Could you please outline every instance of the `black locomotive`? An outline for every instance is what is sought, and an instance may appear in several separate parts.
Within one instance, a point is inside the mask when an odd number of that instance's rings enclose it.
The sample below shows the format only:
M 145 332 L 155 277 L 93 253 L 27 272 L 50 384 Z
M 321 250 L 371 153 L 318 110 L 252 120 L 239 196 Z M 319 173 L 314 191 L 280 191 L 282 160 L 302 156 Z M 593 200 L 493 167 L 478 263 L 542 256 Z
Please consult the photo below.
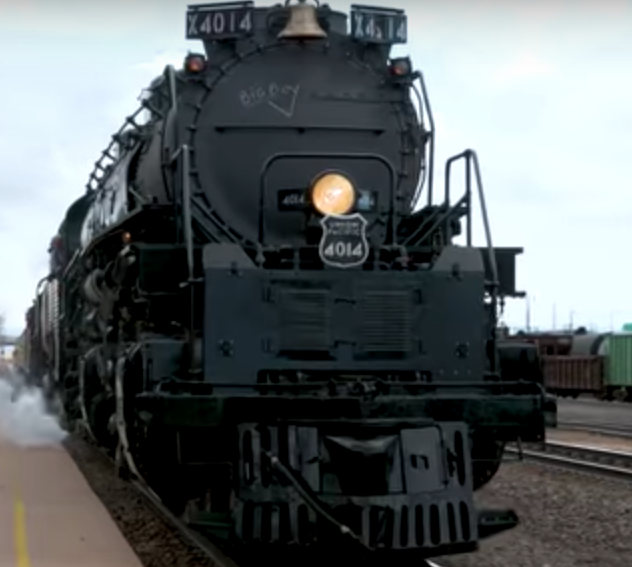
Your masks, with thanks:
M 331 544 L 338 536 L 368 550 L 429 556 L 473 550 L 486 534 L 515 525 L 515 515 L 476 511 L 472 493 L 496 474 L 507 440 L 543 440 L 547 405 L 537 353 L 531 345 L 501 345 L 494 334 L 504 298 L 521 295 L 515 290 L 515 249 L 492 247 L 476 154 L 469 150 L 448 160 L 444 198 L 433 198 L 434 127 L 422 74 L 414 71 L 409 58 L 389 58 L 393 44 L 406 43 L 407 23 L 404 11 L 353 5 L 349 16 L 325 6 L 298 3 L 255 8 L 251 2 L 191 6 L 187 13 L 187 38 L 203 40 L 205 54 L 189 53 L 180 71 L 168 66 L 144 93 L 140 110 L 128 118 L 98 161 L 85 194 L 70 207 L 50 248 L 51 272 L 39 289 L 28 333 L 31 375 L 43 378 L 45 391 L 68 426 L 80 423 L 132 473 L 146 480 L 171 508 L 209 535 L 238 547 Z M 482 249 L 471 245 L 473 187 L 477 189 L 488 241 Z M 451 195 L 450 170 L 458 160 L 466 167 L 465 191 L 456 201 Z M 463 231 L 466 245 L 454 244 Z

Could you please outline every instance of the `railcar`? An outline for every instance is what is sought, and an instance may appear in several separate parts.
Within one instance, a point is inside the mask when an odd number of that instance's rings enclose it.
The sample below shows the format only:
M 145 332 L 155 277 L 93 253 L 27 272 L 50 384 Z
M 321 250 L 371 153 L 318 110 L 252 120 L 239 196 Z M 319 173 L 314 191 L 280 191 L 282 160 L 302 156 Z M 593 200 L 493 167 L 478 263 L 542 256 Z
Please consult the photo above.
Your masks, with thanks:
M 506 337 L 508 342 L 516 341 L 533 344 L 539 352 L 542 364 L 545 388 L 549 393 L 561 397 L 576 398 L 581 395 L 591 395 L 599 399 L 610 401 L 617 400 L 628 402 L 632 401 L 632 334 L 627 332 L 617 333 L 601 333 L 589 332 L 584 328 L 580 328 L 573 332 L 547 333 L 520 333 Z
M 38 293 L 35 320 L 44 320 L 46 395 L 68 428 L 80 425 L 117 457 L 122 468 L 146 481 L 173 510 L 210 537 L 240 549 L 312 548 L 347 542 L 365 552 L 420 557 L 472 551 L 482 537 L 516 524 L 513 512 L 476 510 L 472 494 L 498 471 L 505 442 L 543 440 L 546 411 L 555 413 L 555 404 L 545 395 L 537 352 L 533 345 L 500 342 L 494 332 L 504 299 L 519 296 L 515 283 L 516 248 L 493 247 L 477 155 L 469 149 L 447 161 L 444 195 L 433 194 L 434 125 L 425 82 L 408 57 L 391 57 L 393 45 L 407 43 L 407 17 L 403 10 L 353 5 L 349 14 L 304 2 L 266 7 L 243 2 L 190 6 L 185 17 L 187 38 L 202 41 L 205 53 L 189 53 L 178 71 L 169 65 L 144 93 L 140 110 L 128 117 L 96 164 L 85 193 L 70 206 L 50 248 L 51 270 Z M 477 196 L 485 226 L 486 245 L 474 246 L 472 237 L 473 203 Z M 450 171 L 461 164 L 467 181 L 455 198 Z

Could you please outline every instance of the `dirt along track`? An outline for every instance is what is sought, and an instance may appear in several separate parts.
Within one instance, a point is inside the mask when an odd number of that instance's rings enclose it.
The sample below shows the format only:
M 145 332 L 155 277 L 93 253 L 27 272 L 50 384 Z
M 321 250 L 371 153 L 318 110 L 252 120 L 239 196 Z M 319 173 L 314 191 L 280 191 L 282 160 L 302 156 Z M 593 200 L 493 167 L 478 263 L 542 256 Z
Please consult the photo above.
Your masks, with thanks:
M 632 548 L 630 529 L 632 522 L 632 485 L 629 480 L 610 478 L 586 471 L 574 470 L 543 463 L 510 461 L 503 464 L 497 476 L 477 494 L 476 499 L 481 505 L 513 508 L 519 514 L 520 524 L 515 530 L 501 534 L 482 543 L 481 550 L 470 556 L 445 558 L 440 561 L 446 567 L 587 567 L 627 567 L 631 564 Z M 614 437 L 614 431 L 607 436 L 586 431 L 565 430 L 562 425 L 569 422 L 582 424 L 589 428 L 609 425 L 612 429 L 627 430 L 632 434 L 632 404 L 604 402 L 589 398 L 576 400 L 558 399 L 558 414 L 559 428 L 547 430 L 547 439 L 551 441 L 624 452 L 632 454 L 632 435 Z
M 632 403 L 602 401 L 589 397 L 574 400 L 566 398 L 558 398 L 558 416 L 559 428 L 562 429 L 564 423 L 581 423 L 586 425 L 599 426 L 605 426 L 609 425 L 627 429 L 632 435 Z
M 630 482 L 611 479 L 537 463 L 515 461 L 505 463 L 495 478 L 476 494 L 476 500 L 481 506 L 514 508 L 520 519 L 520 524 L 513 530 L 500 534 L 482 542 L 480 550 L 475 554 L 442 558 L 437 561 L 446 567 L 629 567 L 632 554 L 632 540 L 629 536 L 632 522 L 632 490 Z

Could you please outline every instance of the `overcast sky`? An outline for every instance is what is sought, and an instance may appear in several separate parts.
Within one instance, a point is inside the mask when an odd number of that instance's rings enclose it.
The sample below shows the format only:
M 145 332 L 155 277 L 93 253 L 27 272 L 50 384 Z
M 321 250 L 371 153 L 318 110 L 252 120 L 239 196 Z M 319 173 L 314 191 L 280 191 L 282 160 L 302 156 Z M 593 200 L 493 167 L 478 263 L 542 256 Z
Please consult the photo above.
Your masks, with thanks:
M 558 324 L 567 323 L 573 311 L 575 324 L 596 324 L 607 330 L 632 320 L 632 269 L 629 250 L 632 244 L 630 161 L 632 157 L 632 2 L 610 0 L 422 1 L 404 0 L 397 5 L 409 11 L 409 51 L 426 78 L 437 123 L 437 190 L 442 186 L 442 161 L 469 146 L 477 150 L 481 160 L 495 246 L 524 246 L 525 254 L 519 261 L 519 286 L 533 295 L 532 320 L 541 327 L 551 327 L 555 304 Z M 0 93 L 0 312 L 6 313 L 9 331 L 17 333 L 23 326 L 23 313 L 31 302 L 36 281 L 47 272 L 47 247 L 68 205 L 82 193 L 92 165 L 126 115 L 135 110 L 137 96 L 167 62 L 180 63 L 187 50 L 201 47 L 184 41 L 184 2 L 177 0 L 90 1 L 58 0 L 22 0 L 0 3 L 0 69 L 3 77 Z M 514 300 L 507 309 L 507 323 L 524 325 L 525 301 Z M 348 2 L 332 2 L 332 7 L 347 10 Z

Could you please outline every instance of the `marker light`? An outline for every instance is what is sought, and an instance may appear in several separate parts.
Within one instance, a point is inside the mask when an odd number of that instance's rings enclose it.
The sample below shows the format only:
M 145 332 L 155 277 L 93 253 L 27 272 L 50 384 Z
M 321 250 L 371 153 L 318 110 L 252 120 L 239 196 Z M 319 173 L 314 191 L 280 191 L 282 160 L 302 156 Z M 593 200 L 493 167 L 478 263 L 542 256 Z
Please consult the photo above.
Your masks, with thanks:
M 324 215 L 343 215 L 349 212 L 355 204 L 356 196 L 355 190 L 350 180 L 344 176 L 338 173 L 328 173 L 318 178 L 313 184 L 312 193 L 312 203 L 317 210 Z
M 410 74 L 412 70 L 411 67 L 411 62 L 409 58 L 399 58 L 391 60 L 390 69 L 391 74 L 398 77 L 404 77 Z
M 184 65 L 186 71 L 192 73 L 198 73 L 204 70 L 206 63 L 204 56 L 197 54 L 190 54 L 185 58 Z

